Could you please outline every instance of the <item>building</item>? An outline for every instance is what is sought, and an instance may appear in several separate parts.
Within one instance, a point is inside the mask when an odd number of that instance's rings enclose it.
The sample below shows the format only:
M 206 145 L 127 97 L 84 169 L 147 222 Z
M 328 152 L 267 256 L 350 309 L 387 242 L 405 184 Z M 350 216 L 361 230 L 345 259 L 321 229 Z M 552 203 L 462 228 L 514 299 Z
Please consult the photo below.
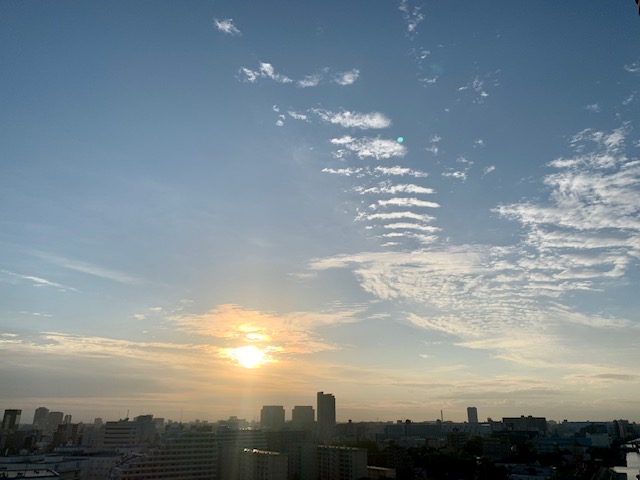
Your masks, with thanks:
M 161 445 L 144 453 L 129 453 L 124 456 L 123 460 L 112 469 L 110 479 L 115 480 L 136 480 L 145 479 L 162 480 L 166 479 L 195 480 L 209 480 L 217 478 L 217 446 L 216 437 L 213 432 L 180 432 L 169 433 Z
M 46 420 L 45 433 L 51 433 L 57 430 L 58 426 L 63 423 L 63 419 L 64 415 L 63 412 L 52 411 L 47 414 Z
M 335 436 L 336 418 L 336 407 L 334 395 L 321 392 L 317 392 L 317 432 L 318 440 L 324 442 L 328 442 Z
M 45 407 L 40 407 L 35 410 L 33 421 L 33 426 L 39 430 L 45 430 L 47 423 L 46 419 L 49 412 L 49 409 Z
M 362 449 L 338 446 L 317 445 L 317 460 L 318 474 L 317 478 L 320 480 L 357 480 L 363 478 L 368 478 L 367 457 L 367 451 Z
M 108 449 L 114 449 L 120 447 L 129 447 L 144 444 L 149 444 L 154 442 L 156 433 L 152 415 L 145 415 L 137 417 L 132 422 L 127 419 L 116 421 L 106 421 L 104 433 L 103 446 Z
M 246 449 L 267 450 L 267 445 L 264 433 L 259 430 L 234 430 L 222 427 L 216 431 L 217 457 L 218 461 L 217 466 L 217 480 L 237 480 L 239 474 L 241 453 Z
M 294 406 L 292 413 L 292 422 L 291 420 L 292 426 L 307 429 L 312 429 L 315 421 L 315 412 L 312 406 Z
M 261 410 L 261 417 L 260 422 L 262 430 L 279 430 L 284 427 L 285 419 L 285 411 L 283 406 L 263 406 Z
M 240 456 L 239 469 L 239 480 L 284 480 L 288 478 L 288 456 L 284 453 L 260 450 L 256 449 L 244 449 Z
M 4 412 L 4 416 L 2 422 L 1 431 L 12 431 L 17 429 L 19 425 L 22 411 L 18 409 L 6 409 Z
M 478 417 L 477 408 L 475 407 L 468 407 L 467 409 L 468 423 L 473 424 L 477 424 L 478 422 Z
M 547 423 L 545 417 L 520 416 L 522 417 L 503 417 L 502 421 L 508 430 L 516 432 L 538 432 L 542 433 L 547 431 Z

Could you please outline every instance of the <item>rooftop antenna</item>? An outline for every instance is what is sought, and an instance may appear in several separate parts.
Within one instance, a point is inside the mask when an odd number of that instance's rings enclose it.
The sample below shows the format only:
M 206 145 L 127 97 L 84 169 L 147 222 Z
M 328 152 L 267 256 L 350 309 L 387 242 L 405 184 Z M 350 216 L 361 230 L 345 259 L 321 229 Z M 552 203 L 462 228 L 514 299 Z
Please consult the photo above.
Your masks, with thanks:
M 125 417 L 128 422 L 129 418 L 129 408 L 127 411 L 126 417 Z
M 441 415 L 441 422 L 444 422 L 443 411 L 443 410 L 440 411 Z

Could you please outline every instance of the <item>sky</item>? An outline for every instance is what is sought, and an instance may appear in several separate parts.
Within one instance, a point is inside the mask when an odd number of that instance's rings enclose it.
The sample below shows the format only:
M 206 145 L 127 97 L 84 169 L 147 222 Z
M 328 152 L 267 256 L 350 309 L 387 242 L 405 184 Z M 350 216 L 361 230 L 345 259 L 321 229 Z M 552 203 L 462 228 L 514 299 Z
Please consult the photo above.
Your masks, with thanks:
M 148 413 L 171 419 L 259 418 L 261 405 L 300 405 L 314 405 L 318 390 L 335 394 L 338 420 L 436 420 L 466 421 L 466 406 L 477 406 L 479 418 L 530 415 L 559 420 L 640 420 L 640 130 L 640 19 L 632 0 L 454 2 L 407 0 L 269 0 L 54 2 L 2 0 L 0 10 L 0 408 L 21 408 L 25 424 L 39 405 L 71 414 L 75 420 L 114 419 Z

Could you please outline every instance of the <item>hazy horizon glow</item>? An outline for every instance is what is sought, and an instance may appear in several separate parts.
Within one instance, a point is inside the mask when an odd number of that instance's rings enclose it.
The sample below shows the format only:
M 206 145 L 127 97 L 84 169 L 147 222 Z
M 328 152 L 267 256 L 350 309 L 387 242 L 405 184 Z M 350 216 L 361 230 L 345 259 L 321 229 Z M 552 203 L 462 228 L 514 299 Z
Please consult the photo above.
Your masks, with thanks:
M 417 0 L 298 2 L 221 1 L 72 3 L 5 0 L 0 8 L 0 87 L 0 408 L 23 408 L 23 424 L 39 405 L 73 414 L 75 419 L 122 418 L 128 411 L 175 419 L 257 418 L 263 405 L 314 405 L 318 390 L 335 394 L 338 420 L 438 419 L 465 420 L 467 406 L 477 406 L 479 418 L 536 415 L 558 420 L 640 420 L 640 316 L 640 54 L 640 25 L 632 5 L 591 0 L 576 6 L 548 0 L 458 4 Z

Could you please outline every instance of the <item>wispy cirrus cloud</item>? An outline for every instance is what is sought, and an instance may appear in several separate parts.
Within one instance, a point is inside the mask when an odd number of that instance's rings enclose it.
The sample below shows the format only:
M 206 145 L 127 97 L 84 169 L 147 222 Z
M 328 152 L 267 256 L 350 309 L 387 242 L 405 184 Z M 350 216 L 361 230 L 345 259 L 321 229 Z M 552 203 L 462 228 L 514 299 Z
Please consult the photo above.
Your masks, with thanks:
M 67 269 L 116 282 L 131 285 L 138 285 L 146 283 L 141 279 L 123 272 L 118 271 L 89 263 L 56 255 L 49 254 L 41 252 L 36 252 L 35 255 L 54 264 Z
M 264 62 L 260 62 L 257 70 L 242 66 L 239 70 L 239 76 L 240 80 L 248 83 L 255 83 L 260 79 L 268 78 L 278 83 L 295 85 L 300 88 L 311 88 L 316 87 L 324 83 L 333 83 L 341 86 L 345 86 L 353 84 L 359 76 L 359 70 L 355 69 L 346 72 L 334 73 L 327 67 L 318 72 L 305 76 L 299 80 L 295 80 L 284 74 L 276 73 L 275 68 L 271 63 Z
M 2 274 L 6 277 L 23 281 L 30 282 L 33 286 L 38 287 L 53 287 L 58 289 L 61 291 L 78 291 L 77 289 L 55 282 L 46 279 L 38 276 L 20 274 L 3 269 L 0 270 L 0 274 Z
M 214 26 L 220 31 L 227 34 L 234 35 L 241 35 L 241 31 L 237 28 L 231 18 L 227 19 L 219 20 L 214 17 L 213 22 Z
M 369 129 L 382 129 L 391 126 L 391 120 L 381 112 L 362 113 L 354 112 L 343 110 L 339 112 L 333 112 L 315 108 L 314 112 L 320 117 L 322 121 L 346 128 Z
M 570 138 L 573 155 L 556 159 L 548 164 L 554 171 L 542 179 L 549 189 L 549 199 L 498 206 L 494 211 L 505 218 L 519 222 L 524 231 L 522 243 L 510 246 L 470 245 L 447 246 L 434 244 L 425 249 L 408 251 L 370 252 L 319 259 L 308 265 L 313 272 L 336 268 L 352 270 L 364 290 L 384 300 L 399 300 L 412 303 L 415 312 L 407 312 L 407 318 L 413 325 L 430 330 L 435 330 L 459 339 L 458 344 L 465 348 L 489 350 L 499 359 L 533 366 L 556 367 L 542 352 L 553 348 L 561 358 L 579 363 L 582 351 L 570 341 L 567 332 L 579 330 L 581 342 L 596 341 L 595 331 L 623 332 L 627 329 L 640 329 L 638 324 L 624 319 L 580 312 L 562 303 L 570 293 L 597 291 L 608 282 L 624 277 L 640 255 L 640 161 L 628 157 L 626 147 L 630 126 L 625 125 L 610 132 L 587 129 Z M 427 223 L 433 219 L 415 219 L 417 207 L 437 208 L 438 204 L 418 198 L 395 197 L 390 199 L 380 198 L 370 206 L 373 213 L 360 213 L 359 217 L 391 232 L 381 235 L 391 240 L 385 246 L 398 246 L 397 240 L 423 232 L 425 239 L 439 230 Z M 393 185 L 358 187 L 356 191 L 382 195 Z M 402 207 L 401 212 L 383 210 Z
M 394 195 L 399 193 L 420 194 L 431 194 L 435 193 L 435 189 L 413 184 L 393 184 L 389 182 L 383 182 L 377 186 L 367 188 L 358 186 L 353 189 L 360 194 L 392 194 Z
M 375 204 L 372 204 L 370 208 L 385 207 L 389 206 L 400 207 L 416 207 L 435 208 L 439 208 L 440 206 L 438 203 L 430 201 L 426 201 L 413 197 L 397 197 L 395 198 L 378 200 Z
M 347 135 L 342 137 L 330 139 L 332 144 L 343 147 L 333 152 L 335 157 L 341 158 L 353 151 L 360 159 L 371 157 L 377 159 L 386 159 L 394 157 L 404 157 L 407 151 L 405 147 L 400 143 L 394 140 L 365 137 L 355 138 Z
M 337 347 L 322 340 L 314 331 L 320 326 L 359 321 L 357 315 L 361 310 L 340 308 L 322 312 L 294 312 L 283 315 L 244 309 L 235 305 L 221 305 L 203 314 L 191 314 L 175 315 L 170 317 L 180 330 L 195 334 L 224 339 L 228 348 L 237 348 L 252 344 L 262 349 L 270 348 L 270 354 L 301 354 L 336 349 Z

